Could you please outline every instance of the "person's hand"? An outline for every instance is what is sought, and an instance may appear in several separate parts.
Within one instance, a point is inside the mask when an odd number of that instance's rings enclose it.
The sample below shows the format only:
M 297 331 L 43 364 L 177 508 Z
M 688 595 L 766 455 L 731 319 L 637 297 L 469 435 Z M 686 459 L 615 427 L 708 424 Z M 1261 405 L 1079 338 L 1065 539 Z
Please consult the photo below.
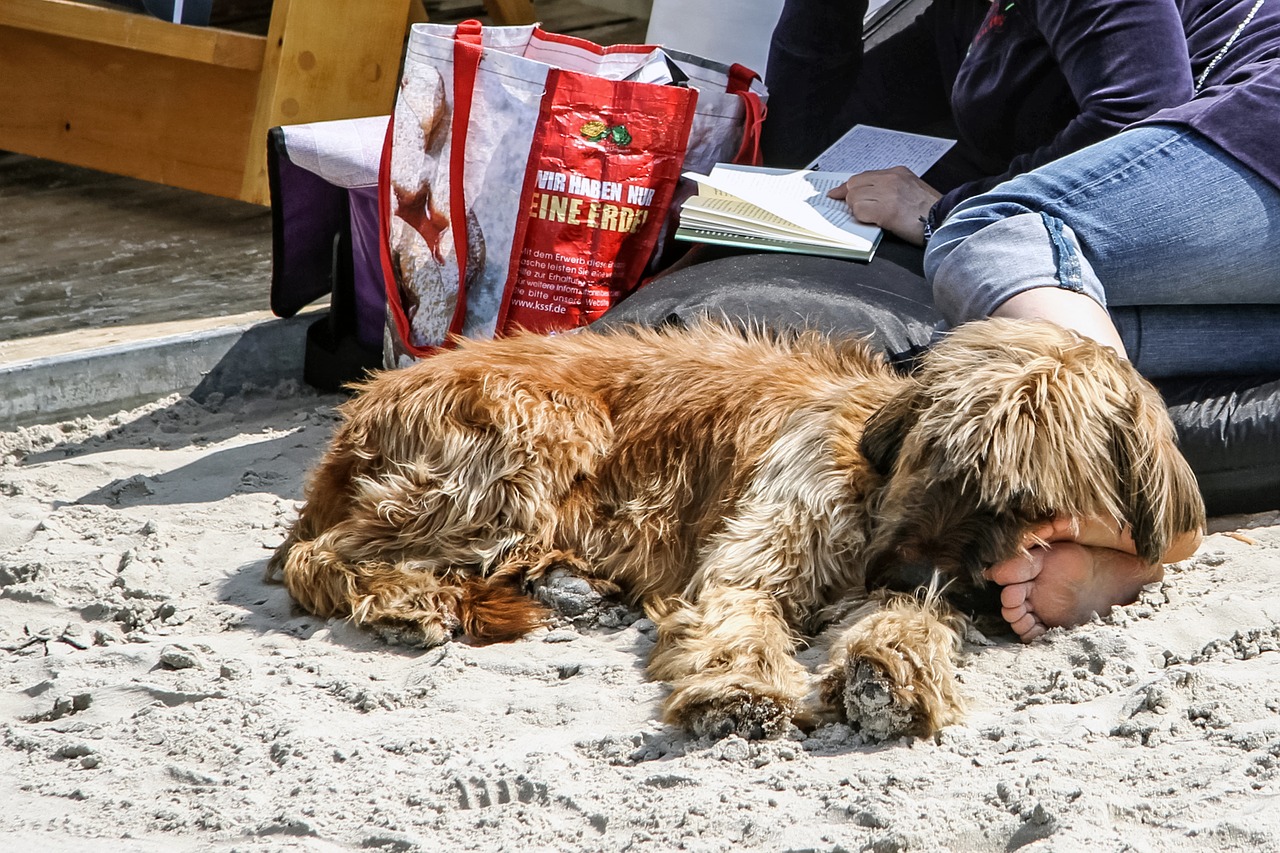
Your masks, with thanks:
M 924 246 L 924 228 L 923 219 L 942 195 L 905 167 L 897 166 L 886 170 L 873 170 L 854 175 L 843 185 L 832 189 L 827 196 L 844 200 L 854 217 L 860 222 L 878 226 L 917 246 Z

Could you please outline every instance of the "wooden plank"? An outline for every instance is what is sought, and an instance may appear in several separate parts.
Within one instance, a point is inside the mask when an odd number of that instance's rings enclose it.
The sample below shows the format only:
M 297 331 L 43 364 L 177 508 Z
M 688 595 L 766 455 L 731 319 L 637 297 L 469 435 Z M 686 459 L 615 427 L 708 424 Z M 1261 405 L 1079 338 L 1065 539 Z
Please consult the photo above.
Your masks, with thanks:
M 528 0 L 484 0 L 485 8 L 496 24 L 503 25 L 521 25 L 533 23 L 537 20 L 532 3 Z
M 52 36 L 60 36 L 91 44 L 107 45 L 228 68 L 255 71 L 262 67 L 266 42 L 262 37 L 223 30 L 173 24 L 146 15 L 63 0 L 3 0 L 0 4 L 0 25 Z
M 246 142 L 253 113 L 258 77 L 256 73 L 114 46 L 0 26 L 0 130 L 0 146 L 8 150 L 228 197 L 237 197 L 241 190 Z
M 365 0 L 355 3 L 344 0 L 275 0 L 261 79 L 247 149 L 242 152 L 246 165 L 240 198 L 257 203 L 269 204 L 266 164 L 267 131 L 278 125 L 386 114 L 391 111 L 397 86 L 406 25 L 409 17 L 409 0 Z
M 537 0 L 530 5 L 532 16 L 549 32 L 578 36 L 601 44 L 642 43 L 647 29 L 647 18 L 634 18 L 597 6 L 574 0 Z M 444 23 L 456 23 L 467 18 L 478 18 L 487 23 L 499 23 L 493 13 L 493 3 L 486 2 L 482 5 L 480 0 L 429 0 L 427 7 L 433 21 Z

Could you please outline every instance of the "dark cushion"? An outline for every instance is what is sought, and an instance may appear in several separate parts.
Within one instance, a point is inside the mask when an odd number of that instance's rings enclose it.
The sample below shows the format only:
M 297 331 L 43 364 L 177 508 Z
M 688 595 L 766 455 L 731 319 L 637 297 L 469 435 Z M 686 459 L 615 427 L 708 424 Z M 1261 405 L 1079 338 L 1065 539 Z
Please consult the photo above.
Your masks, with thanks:
M 689 265 L 647 284 L 596 322 L 603 327 L 632 323 L 650 326 L 685 324 L 703 315 L 780 329 L 812 328 L 829 333 L 863 336 L 895 362 L 905 365 L 927 347 L 940 317 L 933 309 L 929 289 L 919 272 L 919 252 L 887 243 L 872 264 L 787 254 L 738 254 Z M 1280 509 L 1280 377 L 1215 377 L 1166 380 L 1157 383 L 1165 396 L 1185 455 L 1196 473 L 1210 515 Z
M 684 324 L 705 315 L 742 323 L 760 323 L 775 329 L 811 328 L 828 333 L 868 337 L 872 344 L 896 360 L 907 360 L 927 347 L 940 317 L 931 306 L 929 290 L 922 277 L 907 264 L 878 260 L 871 265 L 820 257 L 783 254 L 740 254 L 691 265 L 652 281 L 611 310 L 595 324 L 603 327 L 632 323 L 644 325 Z
M 1218 377 L 1163 380 L 1156 383 L 1164 395 L 1177 430 L 1182 450 L 1195 471 L 1210 515 L 1256 512 L 1280 508 L 1280 376 Z

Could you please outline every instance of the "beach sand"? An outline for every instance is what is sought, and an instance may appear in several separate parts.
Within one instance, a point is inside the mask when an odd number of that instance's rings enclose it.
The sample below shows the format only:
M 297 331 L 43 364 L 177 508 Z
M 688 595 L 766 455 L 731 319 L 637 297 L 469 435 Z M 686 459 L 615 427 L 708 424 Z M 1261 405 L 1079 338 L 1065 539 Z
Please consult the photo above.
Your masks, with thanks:
M 570 599 L 567 610 L 586 610 L 515 643 L 478 647 L 456 642 L 426 652 L 387 646 L 366 631 L 299 612 L 281 586 L 264 581 L 264 564 L 293 517 L 307 470 L 333 430 L 336 399 L 288 385 L 202 404 L 177 396 L 113 416 L 0 433 L 0 849 L 19 851 L 647 851 L 1037 851 L 1280 850 L 1280 513 L 1217 520 L 1195 558 L 1175 566 L 1134 605 L 1026 646 L 1000 634 L 966 644 L 960 670 L 969 716 L 933 738 L 870 743 L 840 724 L 768 742 L 693 740 L 657 721 L 663 687 L 644 678 L 653 624 L 627 608 Z

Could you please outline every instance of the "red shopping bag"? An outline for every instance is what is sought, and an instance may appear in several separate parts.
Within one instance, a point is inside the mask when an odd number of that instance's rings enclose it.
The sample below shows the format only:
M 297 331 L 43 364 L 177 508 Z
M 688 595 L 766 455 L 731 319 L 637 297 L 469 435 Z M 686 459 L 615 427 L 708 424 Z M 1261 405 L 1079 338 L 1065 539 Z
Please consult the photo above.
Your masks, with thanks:
M 696 124 L 701 157 L 756 151 L 763 90 L 746 69 L 728 74 L 716 94 L 738 106 L 734 110 L 717 101 L 717 115 L 697 117 L 698 88 L 621 79 L 646 75 L 672 60 L 651 46 L 600 47 L 582 40 L 545 33 L 535 27 L 485 28 L 469 21 L 457 27 L 419 25 L 412 33 L 400 92 L 388 133 L 380 179 L 380 212 L 384 219 L 383 265 L 388 299 L 387 364 L 393 366 L 430 354 L 459 336 L 486 337 L 523 329 L 554 333 L 591 322 L 637 286 L 664 228 Z M 725 131 L 705 130 L 717 121 Z

